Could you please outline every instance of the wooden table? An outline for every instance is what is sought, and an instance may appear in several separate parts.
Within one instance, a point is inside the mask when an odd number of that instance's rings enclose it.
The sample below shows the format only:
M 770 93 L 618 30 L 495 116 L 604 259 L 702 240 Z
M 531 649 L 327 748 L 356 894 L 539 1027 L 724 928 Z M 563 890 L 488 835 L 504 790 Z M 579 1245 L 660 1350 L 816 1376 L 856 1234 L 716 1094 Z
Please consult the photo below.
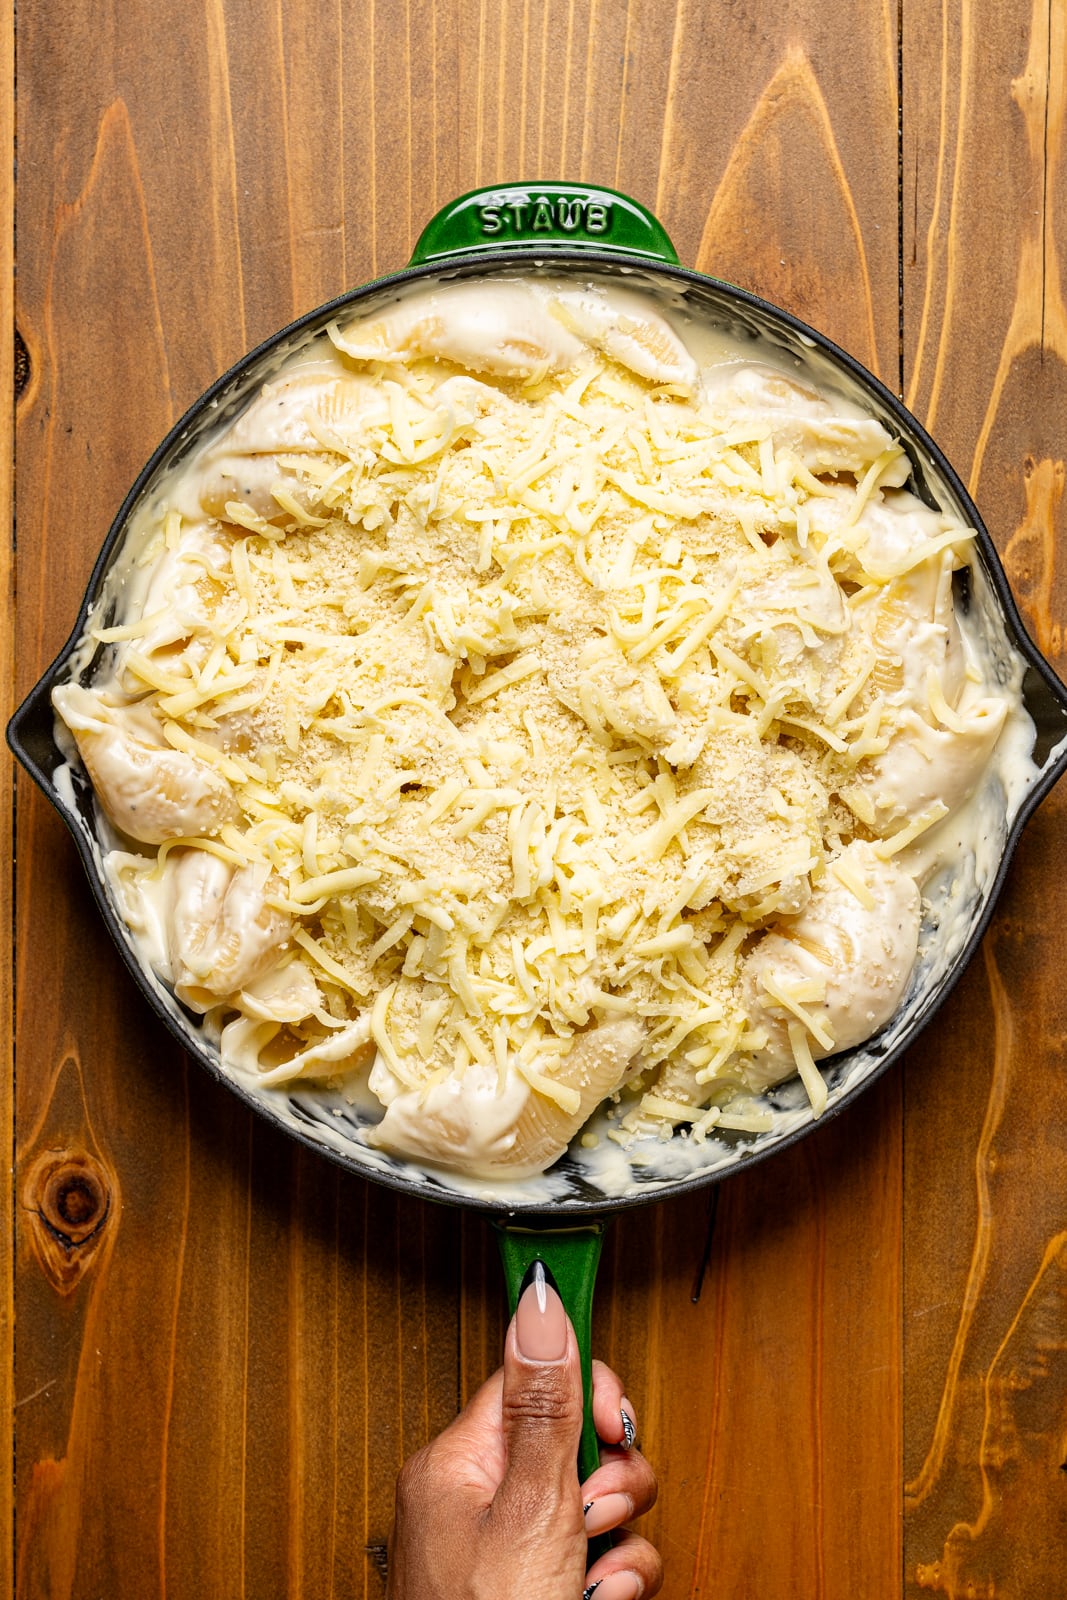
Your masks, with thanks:
M 280 324 L 347 286 L 404 263 L 421 226 L 445 199 L 485 181 L 578 176 L 619 186 L 656 209 L 686 262 L 766 294 L 827 331 L 905 395 L 977 494 L 1034 635 L 1055 662 L 1062 656 L 1067 248 L 1067 8 L 1063 0 L 795 0 L 790 5 L 669 0 L 177 0 L 75 0 L 20 9 L 18 32 L 18 290 L 0 318 L 0 361 L 16 371 L 18 521 L 15 628 L 4 637 L 17 698 L 62 643 L 112 511 L 158 437 L 220 370 Z M 497 1362 L 505 1316 L 493 1248 L 479 1219 L 398 1199 L 285 1142 L 188 1063 L 147 1012 L 103 933 L 61 822 L 19 778 L 15 897 L 17 1030 L 12 1243 L 3 1229 L 4 1397 L 16 1472 L 3 1480 L 5 1590 L 31 1600 L 217 1600 L 380 1596 L 394 1473 Z M 1067 791 L 1033 820 L 984 949 L 917 1051 L 842 1117 L 777 1160 L 722 1185 L 714 1228 L 705 1195 L 625 1215 L 611 1230 L 596 1316 L 596 1350 L 623 1371 L 662 1490 L 646 1528 L 666 1556 L 668 1599 L 887 1600 L 896 1595 L 1053 1600 L 1067 1592 L 1067 1040 L 1062 893 Z M 4 100 L 2 251 L 10 251 L 13 115 Z M 12 83 L 13 22 L 0 35 L 4 83 Z

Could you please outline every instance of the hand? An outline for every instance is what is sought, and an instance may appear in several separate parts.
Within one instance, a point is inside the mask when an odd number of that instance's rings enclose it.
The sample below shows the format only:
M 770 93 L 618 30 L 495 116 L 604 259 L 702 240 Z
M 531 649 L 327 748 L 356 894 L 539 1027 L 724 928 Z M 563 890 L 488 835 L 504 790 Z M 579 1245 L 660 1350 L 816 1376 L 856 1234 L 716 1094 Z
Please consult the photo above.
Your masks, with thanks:
M 389 1548 L 388 1600 L 577 1600 L 595 1590 L 597 1600 L 644 1600 L 660 1591 L 663 1567 L 654 1546 L 628 1531 L 586 1572 L 588 1535 L 612 1529 L 651 1508 L 656 1496 L 656 1479 L 644 1457 L 626 1442 L 633 1437 L 633 1417 L 618 1377 L 600 1362 L 593 1363 L 593 1410 L 598 1434 L 605 1443 L 599 1468 L 581 1485 L 575 1465 L 582 1422 L 582 1391 L 577 1341 L 558 1295 L 536 1262 L 533 1280 L 524 1290 L 506 1338 L 503 1367 L 486 1382 L 455 1421 L 404 1465 L 398 1480 L 396 1517 Z

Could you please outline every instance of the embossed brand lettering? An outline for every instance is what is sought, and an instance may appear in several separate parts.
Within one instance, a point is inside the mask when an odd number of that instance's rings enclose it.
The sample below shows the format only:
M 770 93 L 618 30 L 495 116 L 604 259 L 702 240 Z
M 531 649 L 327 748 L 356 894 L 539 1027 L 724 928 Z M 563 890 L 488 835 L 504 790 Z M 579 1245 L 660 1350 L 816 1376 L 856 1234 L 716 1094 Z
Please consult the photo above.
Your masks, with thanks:
M 477 207 L 483 235 L 496 235 L 508 233 L 519 236 L 525 233 L 561 231 L 568 233 L 583 231 L 588 234 L 603 235 L 610 231 L 612 220 L 612 203 L 587 200 L 581 197 L 564 197 L 532 196 L 528 199 L 516 200 L 502 194 L 497 201 Z

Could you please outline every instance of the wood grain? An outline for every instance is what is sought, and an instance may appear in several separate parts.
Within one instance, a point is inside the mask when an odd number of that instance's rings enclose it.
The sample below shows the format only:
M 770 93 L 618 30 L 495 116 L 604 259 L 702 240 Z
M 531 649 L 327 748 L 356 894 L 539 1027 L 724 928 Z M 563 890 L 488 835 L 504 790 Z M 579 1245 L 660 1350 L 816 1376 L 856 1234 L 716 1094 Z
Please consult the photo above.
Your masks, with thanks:
M 13 97 L 9 89 L 14 77 L 14 7 L 6 3 L 0 11 L 0 144 L 0 369 L 15 374 L 13 271 L 15 126 Z M 0 509 L 12 536 L 3 539 L 0 556 L 0 666 L 4 718 L 14 709 L 14 663 L 15 659 L 13 497 L 14 404 L 9 399 L 0 422 Z M 12 1220 L 14 1203 L 10 1162 L 5 1160 L 0 1171 L 0 1202 L 5 1223 L 0 1232 L 0 1415 L 3 1419 L 0 1440 L 5 1459 L 13 1459 L 14 1427 L 14 1248 Z M 14 990 L 13 960 L 6 940 L 0 978 L 0 1146 L 8 1152 L 13 1144 Z M 12 928 L 14 909 L 14 780 L 10 771 L 5 775 L 0 800 L 0 919 L 5 929 Z M 11 1473 L 4 1472 L 0 1489 L 0 1592 L 10 1593 L 13 1582 L 14 1493 Z
M 929 0 L 793 0 L 772 9 L 688 0 L 192 0 L 160 17 L 144 0 L 78 0 L 18 18 L 18 324 L 31 369 L 18 409 L 17 685 L 25 691 L 62 642 L 113 509 L 159 436 L 220 370 L 283 322 L 351 284 L 401 265 L 435 207 L 476 184 L 545 175 L 613 183 L 658 210 L 685 261 L 766 294 L 818 325 L 911 396 L 975 486 L 1038 638 L 1056 658 L 1062 649 L 1063 327 L 1063 0 L 967 0 L 943 12 Z M 380 1597 L 395 1471 L 496 1365 L 506 1319 L 494 1245 L 480 1218 L 409 1202 L 342 1173 L 254 1120 L 167 1041 L 107 947 L 69 840 L 29 783 L 19 783 L 17 865 L 17 1570 L 6 1589 L 30 1600 Z M 928 1591 L 1024 1600 L 1052 1597 L 1063 1547 L 1064 1321 L 1063 1013 L 1054 899 L 1065 807 L 1054 797 L 1030 829 L 993 936 L 916 1059 L 803 1144 L 705 1194 L 622 1215 L 609 1232 L 595 1321 L 596 1351 L 621 1369 L 662 1488 L 646 1527 L 667 1559 L 666 1597 L 852 1600 Z
M 1058 792 L 1029 828 L 986 945 L 906 1080 L 905 1185 L 905 1592 L 1020 1600 L 1061 1591 L 1067 1531 L 1063 1465 L 1067 1440 L 1067 1184 L 1065 1051 L 1067 1014 L 1062 983 L 1059 882 L 1067 852 L 1067 808 Z M 1030 629 L 1061 672 L 1067 591 L 1059 551 L 1067 534 L 1062 501 L 1067 383 L 1065 108 L 1067 104 L 1067 16 L 1063 5 L 1036 0 L 1010 7 L 965 1 L 956 13 L 927 3 L 906 8 L 904 34 L 904 330 L 908 393 L 969 483 L 1000 550 Z

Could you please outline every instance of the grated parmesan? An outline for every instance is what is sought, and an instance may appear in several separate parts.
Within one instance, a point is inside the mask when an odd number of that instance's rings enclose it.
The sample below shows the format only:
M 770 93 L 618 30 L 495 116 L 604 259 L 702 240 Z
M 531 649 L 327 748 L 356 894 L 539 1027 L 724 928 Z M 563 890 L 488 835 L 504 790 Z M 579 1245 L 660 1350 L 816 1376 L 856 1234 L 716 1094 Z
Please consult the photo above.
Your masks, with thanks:
M 228 785 L 236 809 L 215 827 L 174 827 L 141 872 L 145 893 L 160 893 L 169 862 L 201 849 L 233 872 L 251 870 L 262 910 L 289 928 L 277 951 L 313 995 L 305 1014 L 264 1029 L 266 998 L 249 999 L 258 1030 L 234 1031 L 276 1083 L 286 1068 L 366 1072 L 365 1055 L 315 1054 L 332 1030 L 365 1019 L 392 1095 L 418 1091 L 428 1108 L 448 1082 L 489 1071 L 503 1100 L 517 1079 L 569 1136 L 595 1103 L 641 1073 L 640 1124 L 760 1132 L 767 1114 L 744 1097 L 766 1080 L 766 1031 L 743 988 L 747 960 L 769 930 L 786 933 L 832 875 L 862 916 L 875 914 L 876 897 L 845 851 L 868 840 L 885 869 L 949 808 L 926 804 L 883 838 L 869 773 L 918 715 L 949 738 L 969 731 L 947 670 L 952 617 L 943 611 L 943 651 L 912 695 L 901 665 L 898 630 L 931 628 L 923 574 L 944 608 L 967 529 L 911 527 L 898 445 L 871 420 L 848 421 L 790 380 L 733 373 L 734 398 L 627 366 L 608 336 L 548 330 L 543 361 L 509 370 L 505 345 L 484 353 L 457 298 L 454 330 L 384 318 L 367 346 L 335 326 L 330 350 L 274 380 L 304 397 L 299 419 L 243 456 L 222 440 L 195 455 L 160 518 L 151 608 L 94 633 L 112 661 L 91 715 L 58 698 L 106 808 L 119 813 L 120 761 L 148 767 L 165 749 Z M 762 1000 L 788 1016 L 789 1061 L 819 1115 L 827 1092 L 811 1053 L 835 1048 L 818 982 L 791 983 L 763 973 Z M 588 1052 L 626 1023 L 630 1045 L 599 1081 Z M 906 533 L 888 554 L 871 544 L 870 518 L 892 514 Z M 217 993 L 219 1016 L 241 1013 L 241 994 Z M 233 427 L 255 436 L 256 403 Z

